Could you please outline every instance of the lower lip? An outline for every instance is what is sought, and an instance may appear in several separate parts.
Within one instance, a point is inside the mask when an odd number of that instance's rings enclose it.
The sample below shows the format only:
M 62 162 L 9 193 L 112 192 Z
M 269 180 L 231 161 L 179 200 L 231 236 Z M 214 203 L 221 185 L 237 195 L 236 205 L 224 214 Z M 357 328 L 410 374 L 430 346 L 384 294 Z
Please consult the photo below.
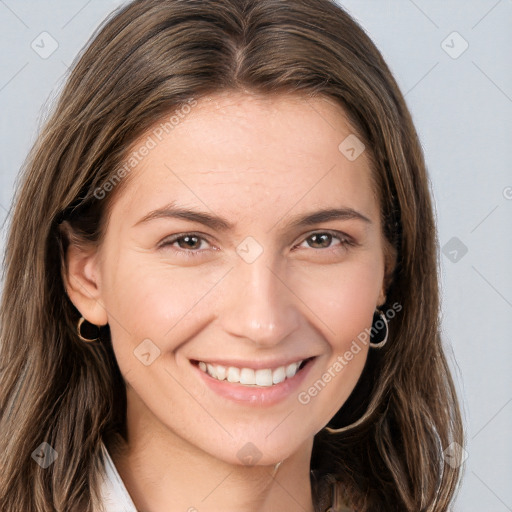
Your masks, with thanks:
M 218 395 L 238 403 L 249 405 L 262 406 L 271 406 L 288 397 L 294 393 L 303 381 L 309 372 L 316 358 L 313 358 L 300 370 L 291 378 L 287 378 L 281 383 L 270 386 L 260 387 L 243 385 L 238 383 L 231 383 L 226 380 L 219 381 L 200 369 L 196 363 L 192 365 L 207 385 Z

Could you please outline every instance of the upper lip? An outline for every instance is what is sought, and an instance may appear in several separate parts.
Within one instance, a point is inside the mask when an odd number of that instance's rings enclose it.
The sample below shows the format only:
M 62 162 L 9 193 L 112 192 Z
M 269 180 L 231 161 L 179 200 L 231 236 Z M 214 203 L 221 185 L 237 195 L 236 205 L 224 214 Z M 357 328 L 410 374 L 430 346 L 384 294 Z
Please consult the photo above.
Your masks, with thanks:
M 226 367 L 248 368 L 256 370 L 261 369 L 275 369 L 282 366 L 287 366 L 292 363 L 300 362 L 316 356 L 299 356 L 291 358 L 285 358 L 269 360 L 244 360 L 246 361 L 232 359 L 198 358 L 191 359 L 191 361 L 196 362 L 202 361 L 203 362 Z

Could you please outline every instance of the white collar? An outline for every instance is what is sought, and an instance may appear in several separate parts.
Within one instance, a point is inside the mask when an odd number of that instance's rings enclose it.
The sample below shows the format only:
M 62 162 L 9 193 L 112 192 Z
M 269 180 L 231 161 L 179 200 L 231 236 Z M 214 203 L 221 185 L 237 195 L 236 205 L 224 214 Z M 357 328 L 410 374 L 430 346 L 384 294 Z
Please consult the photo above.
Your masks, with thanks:
M 101 506 L 97 512 L 107 512 L 138 512 L 118 472 L 104 443 L 102 441 L 101 445 L 105 461 L 105 473 L 102 477 L 100 486 Z

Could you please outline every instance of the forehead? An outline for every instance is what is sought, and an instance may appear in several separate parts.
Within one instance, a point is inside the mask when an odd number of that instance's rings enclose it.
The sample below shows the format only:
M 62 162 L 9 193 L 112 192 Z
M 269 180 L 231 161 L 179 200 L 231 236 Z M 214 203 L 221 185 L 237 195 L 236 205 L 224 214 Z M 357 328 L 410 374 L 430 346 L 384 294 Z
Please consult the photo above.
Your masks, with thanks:
M 376 208 L 369 160 L 365 150 L 357 159 L 349 159 L 343 149 L 346 141 L 356 136 L 342 107 L 334 100 L 324 97 L 309 97 L 296 94 L 264 95 L 226 92 L 199 99 L 196 104 L 177 116 L 171 113 L 159 122 L 132 146 L 131 154 L 140 153 L 143 146 L 148 148 L 132 170 L 126 187 L 112 209 L 124 209 L 125 216 L 177 200 L 189 205 L 200 205 L 211 210 L 232 211 L 234 215 L 263 214 L 275 215 L 278 210 L 289 208 L 295 203 L 298 207 L 317 206 L 327 202 L 362 209 L 369 213 Z

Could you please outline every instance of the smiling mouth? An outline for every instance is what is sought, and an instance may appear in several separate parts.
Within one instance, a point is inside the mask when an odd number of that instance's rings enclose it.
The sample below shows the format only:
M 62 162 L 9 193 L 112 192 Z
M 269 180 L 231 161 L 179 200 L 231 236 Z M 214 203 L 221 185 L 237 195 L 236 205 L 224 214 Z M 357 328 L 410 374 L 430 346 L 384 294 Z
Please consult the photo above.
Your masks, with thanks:
M 218 381 L 226 381 L 235 384 L 241 384 L 246 386 L 263 387 L 268 387 L 273 386 L 292 378 L 306 366 L 315 357 L 311 357 L 306 359 L 296 361 L 285 366 L 281 366 L 273 369 L 272 368 L 255 370 L 251 368 L 240 368 L 232 366 L 226 366 L 200 361 L 190 361 L 194 364 L 202 371 Z

